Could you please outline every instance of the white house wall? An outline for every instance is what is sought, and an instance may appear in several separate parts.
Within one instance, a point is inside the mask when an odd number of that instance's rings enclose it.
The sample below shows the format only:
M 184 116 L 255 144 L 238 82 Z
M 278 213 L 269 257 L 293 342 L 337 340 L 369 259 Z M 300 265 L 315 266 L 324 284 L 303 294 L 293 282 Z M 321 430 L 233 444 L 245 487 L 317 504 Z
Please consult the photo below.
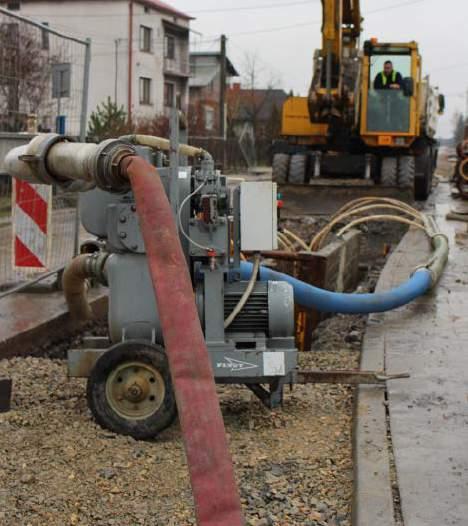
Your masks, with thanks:
M 116 102 L 128 109 L 128 69 L 129 5 L 127 0 L 100 1 L 85 1 L 41 2 L 22 2 L 20 13 L 41 22 L 47 22 L 53 28 L 83 39 L 89 37 L 92 42 L 92 55 L 90 75 L 90 86 L 88 106 L 89 110 L 88 115 L 109 96 L 113 101 L 117 90 Z M 144 6 L 135 2 L 133 8 L 133 48 L 132 115 L 136 117 L 151 117 L 164 113 L 164 32 L 163 19 L 186 28 L 190 23 L 186 20 L 152 10 L 146 14 Z M 139 81 L 140 77 L 152 78 L 151 105 L 140 105 L 140 90 Z M 140 28 L 141 24 L 153 30 L 152 53 L 140 52 Z M 183 102 L 188 105 L 188 90 L 186 85 L 183 94 Z M 180 55 L 179 48 L 175 52 Z

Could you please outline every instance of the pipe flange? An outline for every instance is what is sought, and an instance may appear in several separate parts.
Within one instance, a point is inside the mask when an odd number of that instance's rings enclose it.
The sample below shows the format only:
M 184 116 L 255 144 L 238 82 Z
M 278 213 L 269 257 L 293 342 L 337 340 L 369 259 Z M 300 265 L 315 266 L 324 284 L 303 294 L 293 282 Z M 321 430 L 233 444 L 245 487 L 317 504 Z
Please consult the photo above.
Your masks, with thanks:
M 61 186 L 66 186 L 71 183 L 68 181 L 62 181 L 51 176 L 47 166 L 47 156 L 51 148 L 56 144 L 62 142 L 75 142 L 72 138 L 52 133 L 48 134 L 41 134 L 32 139 L 27 148 L 27 153 L 19 157 L 19 160 L 28 164 L 39 181 L 44 184 L 51 185 L 57 184 Z
M 130 191 L 130 184 L 128 179 L 121 174 L 120 168 L 120 164 L 125 157 L 137 155 L 136 149 L 127 142 L 117 139 L 109 139 L 99 144 L 98 151 L 95 158 L 94 173 L 96 184 L 102 190 L 113 193 L 124 193 Z

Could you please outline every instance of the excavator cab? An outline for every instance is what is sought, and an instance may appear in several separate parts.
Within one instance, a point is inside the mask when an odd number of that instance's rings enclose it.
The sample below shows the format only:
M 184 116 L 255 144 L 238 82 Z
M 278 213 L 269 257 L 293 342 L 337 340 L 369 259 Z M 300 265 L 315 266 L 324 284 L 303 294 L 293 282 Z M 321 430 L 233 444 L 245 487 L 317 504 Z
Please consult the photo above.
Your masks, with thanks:
M 360 132 L 362 140 L 369 146 L 374 146 L 401 148 L 409 147 L 414 140 L 419 134 L 419 121 L 417 113 L 418 93 L 421 77 L 421 61 L 416 43 L 396 44 L 378 43 L 374 40 L 365 43 L 362 73 L 361 98 L 361 117 Z M 383 72 L 384 65 L 388 60 L 392 62 L 395 74 L 399 73 L 402 78 L 400 89 L 375 89 L 375 79 Z

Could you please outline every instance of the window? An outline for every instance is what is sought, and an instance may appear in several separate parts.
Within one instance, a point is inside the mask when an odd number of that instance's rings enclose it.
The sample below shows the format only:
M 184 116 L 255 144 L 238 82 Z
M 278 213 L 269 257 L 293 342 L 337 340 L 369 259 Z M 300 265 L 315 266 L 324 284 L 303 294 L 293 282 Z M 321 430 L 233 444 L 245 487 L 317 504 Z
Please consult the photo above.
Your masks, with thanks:
M 165 38 L 165 58 L 170 59 L 175 59 L 175 37 L 170 35 L 166 35 Z
M 9 1 L 11 2 L 7 2 L 7 9 L 11 10 L 12 11 L 16 10 L 20 10 L 21 6 L 21 2 L 19 1 Z
M 141 25 L 140 28 L 140 51 L 145 52 L 152 52 L 152 35 L 153 31 L 152 28 L 145 26 Z
M 166 82 L 164 86 L 164 103 L 166 107 L 173 107 L 174 105 L 174 96 L 175 92 L 174 85 L 173 83 Z
M 151 95 L 152 79 L 143 77 L 140 77 L 140 104 L 150 105 L 151 103 Z
M 214 122 L 215 114 L 214 109 L 208 106 L 204 106 L 204 111 L 205 129 L 208 131 L 212 131 L 214 128 Z

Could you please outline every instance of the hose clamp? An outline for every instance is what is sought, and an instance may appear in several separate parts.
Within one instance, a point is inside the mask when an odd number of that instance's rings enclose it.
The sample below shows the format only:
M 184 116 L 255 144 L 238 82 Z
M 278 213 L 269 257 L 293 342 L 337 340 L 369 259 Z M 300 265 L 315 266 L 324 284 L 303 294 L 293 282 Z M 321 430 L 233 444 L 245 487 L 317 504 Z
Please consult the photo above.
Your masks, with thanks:
M 105 191 L 115 193 L 124 193 L 128 192 L 130 188 L 130 184 L 127 178 L 123 177 L 120 170 L 120 164 L 123 159 L 127 157 L 136 155 L 136 149 L 127 142 L 117 139 L 110 139 L 99 144 L 98 150 L 95 159 L 95 163 L 93 168 L 95 181 L 98 187 Z
M 50 150 L 55 144 L 62 142 L 75 142 L 72 138 L 52 133 L 37 135 L 28 145 L 26 154 L 19 156 L 19 160 L 28 164 L 39 181 L 44 184 L 51 185 L 68 186 L 71 182 L 61 180 L 53 177 L 50 173 L 47 166 L 47 157 Z

